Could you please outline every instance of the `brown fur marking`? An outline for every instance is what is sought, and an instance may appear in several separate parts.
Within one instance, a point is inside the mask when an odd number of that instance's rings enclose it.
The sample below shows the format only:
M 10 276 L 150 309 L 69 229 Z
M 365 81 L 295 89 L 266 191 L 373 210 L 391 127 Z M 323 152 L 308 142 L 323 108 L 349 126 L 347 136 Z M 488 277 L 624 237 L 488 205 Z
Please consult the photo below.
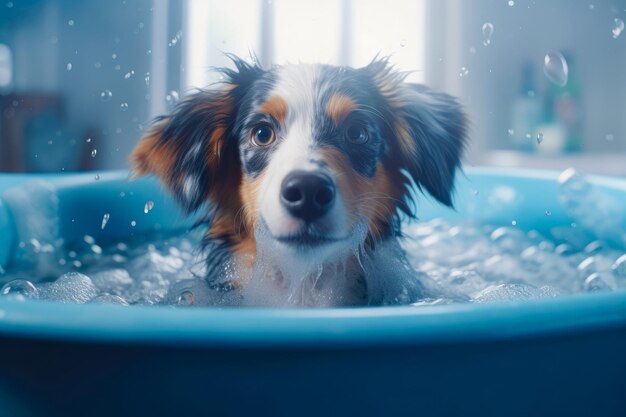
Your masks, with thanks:
M 349 97 L 343 94 L 337 93 L 330 97 L 326 106 L 326 112 L 328 116 L 332 119 L 336 126 L 339 126 L 346 116 L 351 112 L 357 107 L 355 102 Z
M 278 96 L 272 96 L 263 103 L 259 108 L 260 113 L 268 114 L 275 118 L 280 124 L 284 123 L 288 113 L 288 106 L 286 102 L 282 97 Z
M 374 177 L 370 178 L 363 177 L 354 171 L 348 159 L 340 150 L 328 147 L 321 150 L 324 159 L 334 172 L 338 187 L 344 199 L 344 203 L 348 213 L 358 213 L 367 218 L 370 226 L 370 235 L 376 238 L 384 237 L 392 228 L 392 219 L 402 196 L 402 189 L 398 187 L 393 174 L 388 172 L 383 164 L 379 164 Z M 354 215 L 351 219 L 352 227 L 357 219 Z

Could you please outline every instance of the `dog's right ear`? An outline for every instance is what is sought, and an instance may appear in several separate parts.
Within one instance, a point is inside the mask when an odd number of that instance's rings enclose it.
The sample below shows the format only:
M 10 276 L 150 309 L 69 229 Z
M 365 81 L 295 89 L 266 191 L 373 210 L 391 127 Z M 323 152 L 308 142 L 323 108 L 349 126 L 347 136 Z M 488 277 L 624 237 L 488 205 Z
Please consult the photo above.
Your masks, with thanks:
M 209 201 L 215 205 L 220 205 L 220 199 L 232 194 L 239 184 L 241 172 L 237 141 L 232 132 L 237 104 L 250 85 L 263 71 L 260 67 L 251 65 L 240 59 L 230 56 L 237 69 L 221 69 L 227 80 L 221 90 L 200 90 L 186 98 L 177 105 L 172 114 L 158 118 L 133 151 L 131 157 L 135 177 L 150 174 L 157 175 L 172 192 L 187 212 L 192 212 Z

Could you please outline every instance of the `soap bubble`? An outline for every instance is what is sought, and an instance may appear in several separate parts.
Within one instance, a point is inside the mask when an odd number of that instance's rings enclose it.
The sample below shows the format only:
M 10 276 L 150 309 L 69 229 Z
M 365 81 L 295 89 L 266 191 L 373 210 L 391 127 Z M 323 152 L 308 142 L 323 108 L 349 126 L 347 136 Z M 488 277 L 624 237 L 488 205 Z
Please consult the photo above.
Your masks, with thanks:
M 113 95 L 111 91 L 107 89 L 107 90 L 102 91 L 100 94 L 100 99 L 104 102 L 109 102 Z
M 605 279 L 598 273 L 593 273 L 586 278 L 584 282 L 583 287 L 586 292 L 591 292 L 610 291 L 610 288 Z
M 124 102 L 120 104 L 120 107 L 121 111 L 125 111 L 128 110 L 129 106 L 128 103 Z
M 486 22 L 488 23 L 483 24 L 482 28 L 483 40 L 483 45 L 486 46 L 490 45 L 491 41 L 491 37 L 493 33 L 494 29 L 494 27 L 492 23 Z
M 614 39 L 617 39 L 623 31 L 624 29 L 624 23 L 622 19 L 616 18 L 614 20 L 614 26 L 612 30 L 612 34 Z
M 27 299 L 35 299 L 39 297 L 39 292 L 37 288 L 28 280 L 18 279 L 9 282 L 3 286 L 0 290 L 0 295 L 4 296 L 21 301 Z
M 191 291 L 187 290 L 185 290 L 178 296 L 176 304 L 180 306 L 190 306 L 194 304 L 195 304 L 195 299 L 194 295 Z
M 616 279 L 619 279 L 626 280 L 626 254 L 624 254 L 615 261 L 611 268 Z
M 403 47 L 404 47 L 408 44 L 407 43 L 406 39 L 402 39 L 400 42 L 400 46 Z
M 544 73 L 549 81 L 561 87 L 565 86 L 568 81 L 568 65 L 563 55 L 557 51 L 552 51 L 544 56 Z

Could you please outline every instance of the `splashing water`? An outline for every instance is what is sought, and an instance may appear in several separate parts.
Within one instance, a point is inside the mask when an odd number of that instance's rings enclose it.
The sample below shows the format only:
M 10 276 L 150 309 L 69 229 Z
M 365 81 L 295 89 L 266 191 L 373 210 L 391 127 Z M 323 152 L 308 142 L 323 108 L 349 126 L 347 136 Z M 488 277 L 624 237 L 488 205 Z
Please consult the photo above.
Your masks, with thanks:
M 68 247 L 56 238 L 60 228 L 53 222 L 57 208 L 53 188 L 46 195 L 42 184 L 27 185 L 4 196 L 10 206 L 17 204 L 37 186 L 38 193 L 47 196 L 37 204 L 37 213 L 49 207 L 40 221 L 48 222 L 35 229 L 26 221 L 17 225 L 18 236 L 28 236 L 17 248 L 15 265 L 0 276 L 0 296 L 21 300 L 43 299 L 74 303 L 145 304 L 164 304 L 177 306 L 224 305 L 307 306 L 412 304 L 418 306 L 466 302 L 477 303 L 545 298 L 576 293 L 612 291 L 626 287 L 626 218 L 621 203 L 574 170 L 566 170 L 559 179 L 558 195 L 561 208 L 573 219 L 553 227 L 547 236 L 533 230 L 526 232 L 517 227 L 480 225 L 435 219 L 422 222 L 408 222 L 403 225 L 403 238 L 377 244 L 376 252 L 368 252 L 362 243 L 367 230 L 364 220 L 359 222 L 348 240 L 314 255 L 296 252 L 278 244 L 261 225 L 255 230 L 258 246 L 256 261 L 246 256 L 218 264 L 207 281 L 209 271 L 199 248 L 205 231 L 199 228 L 181 236 L 133 237 L 133 246 L 123 242 L 100 242 L 90 235 Z M 503 186 L 484 196 L 497 206 L 495 195 L 514 204 L 516 197 Z M 542 212 L 552 220 L 555 207 L 546 207 Z M 101 230 L 106 227 L 110 217 L 107 212 L 102 219 Z M 36 235 L 33 230 L 53 231 L 45 235 Z M 326 256 L 328 261 L 321 264 L 315 260 Z M 150 211 L 149 200 L 144 206 L 144 212 Z M 50 283 L 51 276 L 59 277 Z
M 483 45 L 486 46 L 490 45 L 491 41 L 491 37 L 493 33 L 494 29 L 494 27 L 492 23 L 487 22 L 483 24 L 482 29 L 483 41 Z
M 110 213 L 105 213 L 103 216 L 101 224 L 101 230 L 104 230 L 107 225 L 110 218 Z
M 550 82 L 562 87 L 566 85 L 568 81 L 568 66 L 567 62 L 561 53 L 557 51 L 552 51 L 545 55 L 544 60 L 544 73 Z
M 170 41 L 168 44 L 169 47 L 172 47 L 177 45 L 180 40 L 182 36 L 182 31 L 179 30 L 175 35 Z

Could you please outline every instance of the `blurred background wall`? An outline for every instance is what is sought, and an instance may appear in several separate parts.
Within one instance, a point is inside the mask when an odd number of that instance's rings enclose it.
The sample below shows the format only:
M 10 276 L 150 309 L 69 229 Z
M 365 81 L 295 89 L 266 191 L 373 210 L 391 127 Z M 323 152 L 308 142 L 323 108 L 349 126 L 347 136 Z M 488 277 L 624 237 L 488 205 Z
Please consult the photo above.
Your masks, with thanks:
M 87 2 L 54 0 L 2 0 L 0 7 L 0 171 L 63 171 L 127 168 L 127 156 L 150 119 L 165 112 L 190 89 L 218 80 L 209 67 L 227 65 L 223 51 L 249 57 L 253 50 L 264 66 L 285 62 L 312 61 L 355 66 L 366 65 L 376 54 L 387 55 L 400 70 L 411 71 L 409 81 L 426 83 L 460 97 L 472 119 L 472 143 L 466 159 L 469 165 L 480 164 L 560 169 L 571 166 L 588 171 L 626 175 L 626 35 L 620 33 L 618 24 L 626 18 L 626 0 L 579 1 L 483 0 L 321 0 L 315 1 L 263 0 L 95 0 Z M 562 54 L 569 70 L 566 84 L 549 80 L 544 73 L 544 58 L 549 53 Z

